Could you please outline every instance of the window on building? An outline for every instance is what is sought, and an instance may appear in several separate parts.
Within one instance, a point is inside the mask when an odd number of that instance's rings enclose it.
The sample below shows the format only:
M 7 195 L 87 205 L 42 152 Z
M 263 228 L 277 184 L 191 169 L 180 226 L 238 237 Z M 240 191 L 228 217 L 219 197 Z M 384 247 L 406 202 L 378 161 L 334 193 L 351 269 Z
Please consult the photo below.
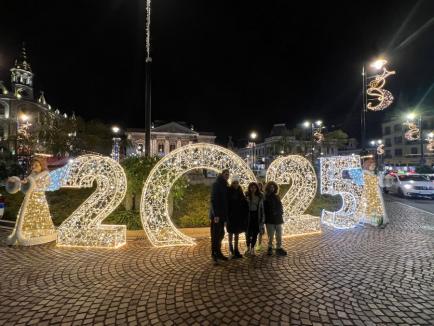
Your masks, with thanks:
M 6 115 L 6 108 L 4 104 L 0 102 L 0 116 L 2 116 L 2 117 Z
M 386 138 L 385 141 L 385 145 L 386 147 L 390 147 L 392 144 L 391 143 L 391 139 L 390 138 Z
M 0 125 L 0 141 L 3 141 L 5 137 L 4 134 L 5 134 L 3 126 Z
M 416 147 L 412 147 L 411 150 L 411 154 L 418 154 L 418 148 Z
M 402 125 L 400 124 L 395 124 L 394 127 L 394 132 L 401 132 L 402 130 Z
M 402 149 L 398 148 L 400 149 L 395 149 L 394 154 L 396 157 L 401 157 L 402 155 Z
M 402 144 L 402 136 L 396 136 L 398 137 L 394 137 L 394 143 L 397 144 Z
M 384 129 L 384 135 L 390 135 L 391 133 L 391 127 L 390 126 L 386 126 Z
M 387 158 L 391 158 L 391 150 L 386 150 L 385 153 L 385 157 Z
M 159 153 L 163 153 L 164 151 L 164 144 L 159 144 L 158 147 L 158 151 Z
M 174 144 L 170 144 L 170 152 L 176 149 L 176 145 Z

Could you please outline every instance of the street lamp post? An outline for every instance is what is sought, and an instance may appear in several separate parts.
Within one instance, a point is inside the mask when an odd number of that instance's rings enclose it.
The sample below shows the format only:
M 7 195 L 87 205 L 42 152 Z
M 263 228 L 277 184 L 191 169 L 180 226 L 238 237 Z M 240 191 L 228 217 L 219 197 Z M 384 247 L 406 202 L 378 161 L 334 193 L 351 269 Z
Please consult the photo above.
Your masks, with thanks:
M 151 130 L 151 63 L 152 65 L 151 50 L 150 36 L 151 28 L 151 0 L 146 0 L 146 24 L 145 28 L 146 46 L 145 74 L 145 156 L 150 158 Z
M 310 137 L 309 138 L 310 142 L 311 156 L 312 164 L 314 164 L 315 146 L 315 133 L 318 129 L 320 134 L 321 132 L 323 122 L 320 120 L 318 120 L 314 122 L 305 121 L 303 124 L 303 127 L 309 130 Z M 321 141 L 320 139 L 319 142 Z
M 255 142 L 257 138 L 257 133 L 254 131 L 253 130 L 250 134 L 250 139 L 252 142 L 252 170 L 254 170 L 255 158 L 255 152 L 256 142 Z
M 373 148 L 375 148 L 375 154 L 377 169 L 378 171 L 382 171 L 383 169 L 383 162 L 382 157 L 383 159 L 384 151 L 382 141 L 383 140 L 380 139 L 376 140 L 371 140 L 370 143 Z
M 119 162 L 120 156 L 120 144 L 121 138 L 117 136 L 120 131 L 120 128 L 117 126 L 113 126 L 111 129 L 114 135 L 113 139 L 112 137 L 113 142 L 112 149 L 111 158 L 118 162 Z

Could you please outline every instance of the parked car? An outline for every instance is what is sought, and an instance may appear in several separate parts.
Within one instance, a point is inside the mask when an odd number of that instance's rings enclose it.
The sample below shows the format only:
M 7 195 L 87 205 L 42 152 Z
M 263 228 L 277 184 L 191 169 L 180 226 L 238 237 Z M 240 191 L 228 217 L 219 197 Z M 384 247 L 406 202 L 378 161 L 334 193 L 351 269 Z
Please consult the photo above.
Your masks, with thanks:
M 401 175 L 397 174 L 393 175 L 388 174 L 392 179 L 384 190 L 388 192 L 396 194 L 402 197 L 429 198 L 434 199 L 434 184 L 427 175 L 413 174 Z

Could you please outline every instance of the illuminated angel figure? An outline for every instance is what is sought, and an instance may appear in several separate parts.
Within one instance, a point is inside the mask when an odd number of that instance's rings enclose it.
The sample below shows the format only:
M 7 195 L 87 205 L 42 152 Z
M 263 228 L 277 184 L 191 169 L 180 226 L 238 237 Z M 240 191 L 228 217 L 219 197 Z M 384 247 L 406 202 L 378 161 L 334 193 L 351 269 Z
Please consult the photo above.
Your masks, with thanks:
M 390 106 L 394 100 L 393 96 L 390 91 L 383 89 L 385 85 L 387 77 L 391 75 L 395 74 L 395 71 L 389 71 L 385 68 L 383 68 L 383 72 L 375 77 L 375 79 L 371 81 L 368 85 L 367 91 L 367 95 L 373 97 L 377 103 L 375 105 L 372 99 L 368 101 L 367 105 L 367 109 L 374 111 L 378 111 L 383 110 Z
M 324 135 L 320 132 L 322 131 L 315 131 L 313 134 L 313 138 L 316 143 L 321 143 L 324 139 Z
M 9 193 L 15 193 L 21 190 L 25 195 L 23 202 L 19 210 L 14 230 L 6 241 L 8 245 L 22 245 L 27 246 L 40 244 L 56 240 L 57 234 L 51 218 L 48 204 L 45 195 L 45 191 L 50 183 L 50 177 L 47 169 L 45 159 L 37 158 L 33 161 L 31 174 L 26 178 L 21 180 L 17 177 L 12 177 L 7 180 L 6 189 Z
M 403 124 L 406 125 L 409 129 L 409 130 L 405 132 L 404 136 L 407 140 L 411 141 L 418 140 L 420 137 L 420 131 L 415 122 L 407 121 L 407 122 Z

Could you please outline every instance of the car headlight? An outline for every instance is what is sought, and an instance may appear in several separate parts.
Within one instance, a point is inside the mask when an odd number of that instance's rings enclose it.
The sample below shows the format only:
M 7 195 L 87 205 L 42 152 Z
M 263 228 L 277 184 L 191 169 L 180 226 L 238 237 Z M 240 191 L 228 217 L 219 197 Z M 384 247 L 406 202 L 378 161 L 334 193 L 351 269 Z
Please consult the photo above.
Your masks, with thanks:
M 408 189 L 412 189 L 414 187 L 411 185 L 407 184 L 406 183 L 403 187 L 408 190 Z

